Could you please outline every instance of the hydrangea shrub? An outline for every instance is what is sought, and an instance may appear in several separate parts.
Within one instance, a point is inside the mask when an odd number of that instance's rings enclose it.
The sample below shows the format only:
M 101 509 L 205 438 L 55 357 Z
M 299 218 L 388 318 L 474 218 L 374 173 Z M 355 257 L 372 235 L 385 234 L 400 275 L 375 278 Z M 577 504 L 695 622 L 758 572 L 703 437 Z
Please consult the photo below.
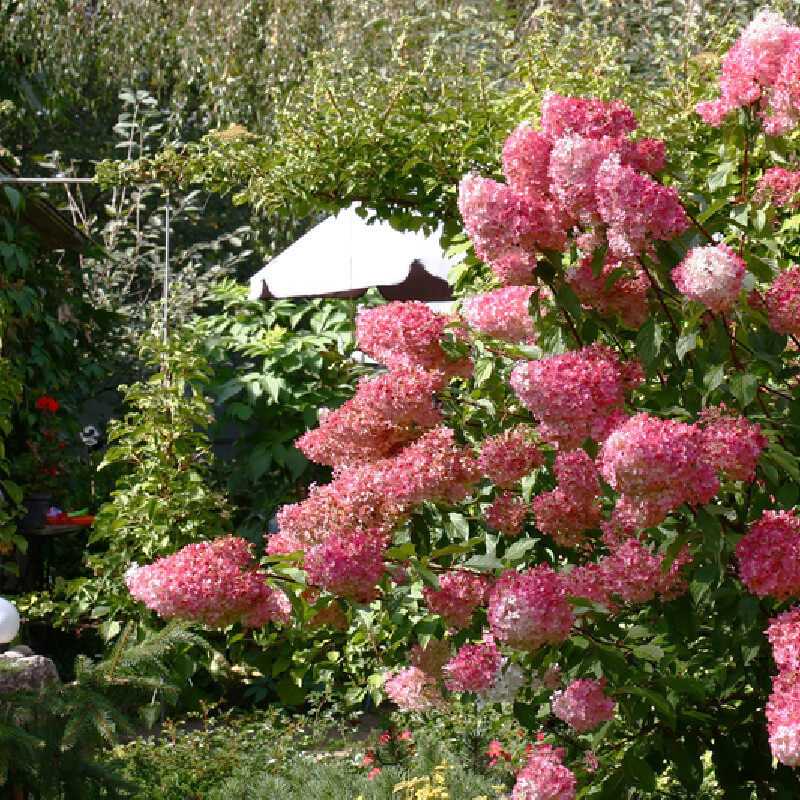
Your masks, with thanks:
M 385 612 L 403 644 L 386 652 L 385 693 L 402 711 L 419 712 L 439 707 L 454 695 L 508 706 L 534 740 L 511 796 L 525 800 L 698 795 L 708 760 L 725 798 L 797 797 L 800 792 L 800 463 L 800 265 L 800 238 L 793 210 L 799 184 L 793 171 L 800 114 L 800 30 L 772 12 L 761 12 L 723 59 L 719 97 L 696 108 L 697 153 L 670 152 L 669 143 L 638 136 L 635 114 L 621 102 L 546 93 L 539 118 L 516 126 L 502 148 L 502 180 L 469 173 L 458 187 L 459 206 L 473 252 L 464 268 L 479 278 L 451 314 L 436 314 L 421 303 L 393 303 L 363 312 L 357 325 L 358 346 L 386 368 L 298 442 L 308 457 L 333 468 L 332 480 L 281 512 L 262 577 L 277 591 L 336 595 L 360 614 Z M 135 581 L 148 586 L 161 566 L 141 567 Z M 166 581 L 159 592 L 186 592 L 183 583 Z

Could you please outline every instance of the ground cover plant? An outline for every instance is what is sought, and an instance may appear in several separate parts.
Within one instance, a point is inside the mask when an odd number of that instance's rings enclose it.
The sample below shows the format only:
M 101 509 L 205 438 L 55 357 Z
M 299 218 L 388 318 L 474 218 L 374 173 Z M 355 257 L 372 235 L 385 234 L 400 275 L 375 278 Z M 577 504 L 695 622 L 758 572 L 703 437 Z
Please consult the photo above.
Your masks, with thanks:
M 212 626 L 341 626 L 384 614 L 390 633 L 380 654 L 386 666 L 367 679 L 376 699 L 387 697 L 406 713 L 429 713 L 458 697 L 488 705 L 508 703 L 531 743 L 511 792 L 513 800 L 681 796 L 698 797 L 709 769 L 725 798 L 794 797 L 800 787 L 800 624 L 794 603 L 800 595 L 800 518 L 798 514 L 798 312 L 796 131 L 800 109 L 795 87 L 800 56 L 800 31 L 775 12 L 763 11 L 742 32 L 724 57 L 719 81 L 668 141 L 636 135 L 637 117 L 623 101 L 545 92 L 535 115 L 516 126 L 501 149 L 502 181 L 469 172 L 458 185 L 457 202 L 469 253 L 456 278 L 464 293 L 456 314 L 439 316 L 422 303 L 394 303 L 362 311 L 356 321 L 357 347 L 385 368 L 360 383 L 353 398 L 325 414 L 296 444 L 308 459 L 333 470 L 332 482 L 312 486 L 305 500 L 283 507 L 260 564 L 243 540 L 228 537 L 193 546 L 128 573 L 130 593 L 165 618 L 189 618 Z M 303 669 L 289 670 L 288 677 L 303 691 Z

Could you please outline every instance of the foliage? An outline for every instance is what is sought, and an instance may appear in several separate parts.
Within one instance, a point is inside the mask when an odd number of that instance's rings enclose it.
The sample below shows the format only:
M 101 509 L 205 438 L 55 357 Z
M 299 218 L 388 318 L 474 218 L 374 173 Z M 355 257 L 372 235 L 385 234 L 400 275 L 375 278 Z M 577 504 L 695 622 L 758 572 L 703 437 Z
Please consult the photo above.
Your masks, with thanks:
M 14 520 L 18 513 L 22 497 L 22 491 L 18 484 L 9 479 L 10 464 L 6 454 L 5 440 L 12 431 L 12 415 L 22 391 L 22 386 L 12 365 L 7 359 L 0 357 L 0 554 L 7 555 L 13 546 L 25 548 L 25 540 L 17 535 Z
M 373 213 L 404 230 L 445 223 L 447 233 L 458 229 L 454 190 L 461 176 L 472 169 L 496 173 L 500 147 L 509 130 L 521 120 L 536 115 L 543 90 L 623 99 L 633 108 L 649 136 L 687 136 L 699 127 L 693 119 L 687 130 L 693 102 L 706 93 L 713 78 L 713 49 L 732 35 L 734 24 L 758 4 L 705 4 L 701 15 L 695 3 L 650 2 L 650 13 L 639 13 L 640 5 L 626 6 L 611 21 L 607 3 L 585 3 L 523 6 L 516 13 L 517 27 L 486 21 L 472 4 L 461 4 L 448 23 L 434 14 L 424 25 L 438 34 L 430 38 L 414 28 L 398 38 L 384 58 L 382 69 L 375 70 L 374 54 L 366 48 L 343 54 L 339 49 L 320 54 L 305 80 L 290 91 L 276 107 L 271 136 L 212 131 L 195 144 L 165 150 L 155 158 L 132 163 L 99 163 L 96 176 L 103 186 L 119 181 L 159 179 L 170 185 L 203 187 L 213 192 L 232 193 L 236 203 L 247 203 L 265 215 L 299 219 L 312 212 L 337 210 L 359 200 Z M 680 35 L 682 52 L 676 54 L 674 41 Z M 468 34 L 457 27 L 479 25 Z
M 207 433 L 212 420 L 210 402 L 203 393 L 211 377 L 207 361 L 186 338 L 177 333 L 163 343 L 155 334 L 144 341 L 140 358 L 153 371 L 147 379 L 123 388 L 126 410 L 122 417 L 109 425 L 107 449 L 99 469 L 113 469 L 118 476 L 109 501 L 97 513 L 86 561 L 94 577 L 76 579 L 64 588 L 71 601 L 73 614 L 108 618 L 103 632 L 109 637 L 121 629 L 116 615 L 130 612 L 131 604 L 123 583 L 124 572 L 136 561 L 149 561 L 172 552 L 190 542 L 213 538 L 227 531 L 231 514 L 223 497 L 209 484 L 213 459 Z
M 0 470 L 3 482 L 0 516 L 0 548 L 6 555 L 10 544 L 24 551 L 26 541 L 17 534 L 13 520 L 17 515 L 24 491 L 40 480 L 25 471 L 25 461 L 30 455 L 29 442 L 43 415 L 35 407 L 36 400 L 48 393 L 56 395 L 64 408 L 72 412 L 91 394 L 105 373 L 102 363 L 103 339 L 115 317 L 113 312 L 96 310 L 83 294 L 83 276 L 75 253 L 51 253 L 42 248 L 38 235 L 25 220 L 26 204 L 35 202 L 35 195 L 24 195 L 14 187 L 6 185 L 0 192 L 0 440 Z M 58 494 L 68 491 L 63 473 L 54 483 Z M 73 432 L 67 425 L 63 434 L 69 438 Z
M 237 526 L 252 535 L 262 534 L 277 507 L 299 495 L 311 481 L 327 476 L 326 471 L 313 466 L 292 444 L 296 438 L 317 421 L 318 409 L 336 406 L 352 394 L 356 378 L 366 370 L 351 358 L 354 346 L 353 325 L 354 305 L 351 301 L 269 302 L 247 300 L 247 289 L 230 282 L 223 282 L 212 290 L 207 316 L 198 318 L 190 330 L 207 353 L 215 375 L 207 390 L 215 399 L 216 441 L 227 435 L 234 439 L 233 454 L 225 463 L 223 476 L 234 503 L 247 514 Z
M 0 133 L 6 141 L 26 142 L 36 152 L 48 152 L 56 146 L 71 157 L 87 159 L 110 153 L 105 133 L 117 115 L 117 94 L 132 84 L 152 94 L 169 113 L 169 128 L 183 134 L 239 123 L 264 133 L 271 128 L 273 108 L 287 90 L 303 81 L 317 52 L 369 52 L 378 66 L 403 29 L 430 39 L 440 27 L 461 39 L 471 36 L 470 26 L 497 25 L 507 17 L 506 3 L 468 3 L 466 15 L 442 0 L 387 2 L 383 0 L 312 0 L 239 0 L 219 5 L 198 0 L 167 7 L 155 0 L 132 4 L 119 0 L 88 6 L 80 2 L 49 3 L 38 0 L 23 0 L 4 5 L 0 51 L 3 97 L 12 99 L 16 110 Z
M 413 730 L 417 751 L 413 760 L 402 767 L 386 766 L 376 778 L 368 779 L 369 769 L 361 764 L 364 743 L 352 739 L 351 732 L 343 740 L 340 735 L 352 728 L 354 720 L 325 714 L 318 720 L 313 712 L 304 717 L 288 718 L 277 710 L 258 712 L 204 716 L 201 728 L 166 727 L 166 737 L 136 740 L 115 749 L 113 756 L 126 778 L 139 787 L 133 796 L 155 800 L 176 800 L 191 796 L 210 798 L 290 798 L 310 797 L 316 800 L 363 797 L 367 800 L 393 800 L 395 787 L 402 782 L 420 776 L 431 775 L 440 764 L 447 764 L 447 780 L 451 800 L 474 800 L 480 796 L 496 797 L 497 776 L 486 775 L 458 766 L 458 759 L 447 743 L 438 740 L 439 731 L 430 726 Z M 378 739 L 376 730 L 368 738 Z
M 183 627 L 172 625 L 137 642 L 129 627 L 106 659 L 95 663 L 83 657 L 76 666 L 76 680 L 68 684 L 54 683 L 34 691 L 22 691 L 4 695 L 0 700 L 0 786 L 11 784 L 19 792 L 28 791 L 45 800 L 127 796 L 126 783 L 119 773 L 103 762 L 102 753 L 116 742 L 120 735 L 133 731 L 130 713 L 139 709 L 151 721 L 160 711 L 163 702 L 173 700 L 180 694 L 183 675 L 175 669 L 174 657 L 193 648 L 204 648 L 206 642 Z
M 163 315 L 165 260 L 168 256 L 170 276 L 166 316 L 171 327 L 183 326 L 204 301 L 210 286 L 224 276 L 244 274 L 255 268 L 251 250 L 246 247 L 254 232 L 247 224 L 232 225 L 243 218 L 221 202 L 202 198 L 200 192 L 167 192 L 157 184 L 148 183 L 129 188 L 115 187 L 107 197 L 80 186 L 67 188 L 66 205 L 75 225 L 92 235 L 101 248 L 82 259 L 86 275 L 86 293 L 96 307 L 112 310 L 123 316 L 125 325 L 116 333 L 124 352 L 118 354 L 119 369 L 128 368 L 131 354 L 127 352 Z M 128 159 L 146 157 L 169 143 L 166 114 L 157 106 L 156 99 L 145 91 L 126 88 L 120 92 L 121 111 L 113 129 L 116 149 Z M 66 161 L 58 150 L 39 162 L 39 166 L 58 174 L 75 175 L 81 170 L 80 161 Z M 166 250 L 166 208 L 169 204 L 169 254 Z

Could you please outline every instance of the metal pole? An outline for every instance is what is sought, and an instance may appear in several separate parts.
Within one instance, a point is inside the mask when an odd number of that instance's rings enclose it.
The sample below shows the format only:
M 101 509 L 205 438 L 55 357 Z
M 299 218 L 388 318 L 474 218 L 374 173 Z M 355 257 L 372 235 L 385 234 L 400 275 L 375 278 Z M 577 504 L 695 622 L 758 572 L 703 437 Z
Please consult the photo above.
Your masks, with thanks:
M 168 312 L 170 281 L 170 194 L 168 189 L 166 193 L 165 218 L 165 249 L 164 272 L 162 301 L 163 305 L 163 339 L 166 344 L 168 336 Z

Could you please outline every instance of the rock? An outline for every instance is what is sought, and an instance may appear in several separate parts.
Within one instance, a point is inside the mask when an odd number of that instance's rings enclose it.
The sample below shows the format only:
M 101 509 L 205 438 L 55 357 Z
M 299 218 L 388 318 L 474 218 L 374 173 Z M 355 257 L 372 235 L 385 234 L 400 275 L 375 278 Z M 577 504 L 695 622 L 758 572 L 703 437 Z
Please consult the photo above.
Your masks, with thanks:
M 30 655 L 19 651 L 31 649 L 22 646 L 16 650 L 0 654 L 0 693 L 7 693 L 23 690 L 39 689 L 51 682 L 59 682 L 59 677 L 54 663 L 51 659 L 38 655 Z
M 8 649 L 5 655 L 10 655 L 15 653 L 24 656 L 33 656 L 34 652 L 29 646 L 25 645 L 17 645 Z

